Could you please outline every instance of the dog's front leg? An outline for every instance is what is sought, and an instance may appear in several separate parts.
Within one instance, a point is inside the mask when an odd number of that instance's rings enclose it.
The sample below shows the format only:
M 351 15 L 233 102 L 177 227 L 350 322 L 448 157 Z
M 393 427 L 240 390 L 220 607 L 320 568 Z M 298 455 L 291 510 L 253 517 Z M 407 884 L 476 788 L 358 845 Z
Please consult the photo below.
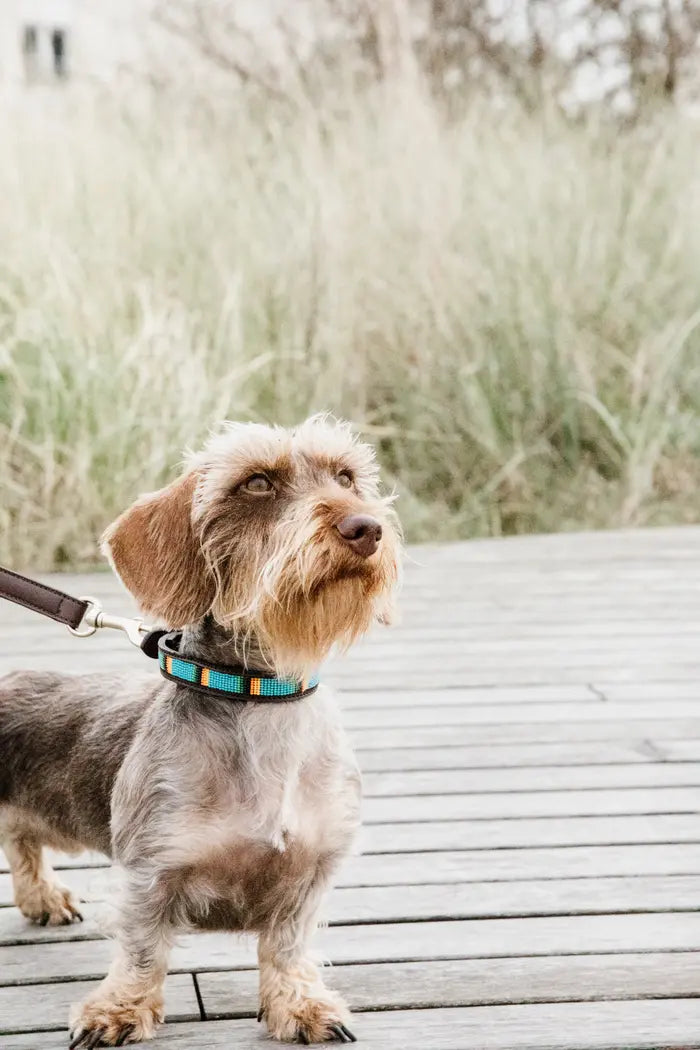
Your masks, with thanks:
M 71 1048 L 89 1049 L 101 1045 L 119 1046 L 148 1039 L 154 1035 L 156 1025 L 163 1021 L 163 1001 L 162 986 L 167 970 L 167 959 L 172 940 L 172 926 L 168 919 L 168 889 L 158 883 L 157 873 L 145 869 L 127 871 L 127 879 L 117 927 L 117 955 L 104 980 L 85 1002 L 71 1010 Z
M 288 1042 L 315 1043 L 329 1041 L 354 1042 L 355 1038 L 349 1028 L 350 1013 L 342 998 L 335 992 L 325 986 L 317 967 L 308 954 L 308 942 L 317 925 L 316 917 L 320 894 L 310 895 L 297 914 L 271 927 L 260 935 L 258 947 L 260 991 L 260 1011 L 257 1019 L 265 1020 L 270 1034 L 274 1038 Z

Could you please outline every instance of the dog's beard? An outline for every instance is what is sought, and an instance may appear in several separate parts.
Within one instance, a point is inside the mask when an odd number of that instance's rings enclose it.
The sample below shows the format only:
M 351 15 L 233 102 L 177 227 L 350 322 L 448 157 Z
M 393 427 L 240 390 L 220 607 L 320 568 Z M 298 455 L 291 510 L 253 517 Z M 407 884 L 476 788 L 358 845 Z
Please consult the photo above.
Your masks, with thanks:
M 239 571 L 221 580 L 212 612 L 216 620 L 235 634 L 244 652 L 246 646 L 264 656 L 269 666 L 279 674 L 304 676 L 323 660 L 334 645 L 345 649 L 366 632 L 375 619 L 390 623 L 393 613 L 393 596 L 399 575 L 400 539 L 390 511 L 382 504 L 383 539 L 376 554 L 369 558 L 363 558 L 353 553 L 335 536 L 328 509 L 318 508 L 313 516 L 300 516 L 279 525 L 269 543 L 261 547 L 258 558 L 250 560 L 244 575 Z

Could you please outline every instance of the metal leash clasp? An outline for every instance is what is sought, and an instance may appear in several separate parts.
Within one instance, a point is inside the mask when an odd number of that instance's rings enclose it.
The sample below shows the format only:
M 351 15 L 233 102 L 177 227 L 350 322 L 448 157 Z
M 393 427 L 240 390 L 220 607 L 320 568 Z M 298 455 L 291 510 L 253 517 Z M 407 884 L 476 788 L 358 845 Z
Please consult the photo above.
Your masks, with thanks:
M 94 635 L 98 629 L 104 628 L 120 630 L 125 633 L 130 642 L 140 648 L 144 636 L 152 630 L 139 618 L 133 618 L 109 615 L 105 613 L 99 600 L 90 596 L 81 596 L 81 600 L 89 603 L 82 620 L 77 628 L 68 627 L 69 632 L 77 637 L 88 637 Z

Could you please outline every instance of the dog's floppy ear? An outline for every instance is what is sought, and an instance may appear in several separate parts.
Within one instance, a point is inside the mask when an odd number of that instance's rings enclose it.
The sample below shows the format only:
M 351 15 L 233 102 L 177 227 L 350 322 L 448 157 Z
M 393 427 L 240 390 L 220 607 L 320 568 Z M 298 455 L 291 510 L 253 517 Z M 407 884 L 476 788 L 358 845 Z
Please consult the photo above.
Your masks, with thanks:
M 143 611 L 168 627 L 177 628 L 197 621 L 208 611 L 214 596 L 214 584 L 192 525 L 192 502 L 197 480 L 197 474 L 192 472 L 183 476 L 165 488 L 143 496 L 108 527 L 102 539 L 102 548 L 124 584 L 137 600 Z

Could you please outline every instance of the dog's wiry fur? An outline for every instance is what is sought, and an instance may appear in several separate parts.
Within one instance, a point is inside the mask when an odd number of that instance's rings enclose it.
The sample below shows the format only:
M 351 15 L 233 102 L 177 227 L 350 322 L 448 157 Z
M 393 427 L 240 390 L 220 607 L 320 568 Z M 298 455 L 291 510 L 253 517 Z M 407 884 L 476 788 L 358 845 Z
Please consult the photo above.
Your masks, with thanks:
M 282 1040 L 323 1041 L 337 1035 L 332 1025 L 349 1021 L 344 1002 L 325 987 L 306 951 L 322 897 L 342 857 L 348 852 L 358 823 L 359 774 L 327 689 L 294 703 L 246 703 L 196 693 L 185 686 L 104 675 L 80 677 L 19 671 L 0 680 L 0 839 L 12 868 L 16 903 L 29 919 L 53 924 L 71 921 L 79 912 L 42 857 L 42 847 L 98 849 L 113 857 L 124 869 L 124 892 L 119 907 L 117 956 L 104 982 L 71 1016 L 73 1036 L 110 1045 L 149 1038 L 162 1015 L 162 985 L 170 946 L 178 930 L 196 928 L 254 932 L 259 935 L 260 1003 L 270 1034 Z M 336 643 L 347 646 L 376 619 L 389 619 L 399 560 L 398 529 L 387 501 L 380 498 L 372 450 L 355 440 L 347 426 L 316 417 L 293 430 L 230 423 L 188 462 L 184 475 L 167 488 L 142 498 L 109 528 L 104 542 L 118 574 L 149 615 L 183 631 L 183 651 L 203 660 L 304 677 Z M 348 514 L 371 514 L 383 527 L 382 543 L 372 556 L 361 556 L 344 542 L 336 527 Z M 261 473 L 275 485 L 272 493 L 252 494 L 243 483 Z

